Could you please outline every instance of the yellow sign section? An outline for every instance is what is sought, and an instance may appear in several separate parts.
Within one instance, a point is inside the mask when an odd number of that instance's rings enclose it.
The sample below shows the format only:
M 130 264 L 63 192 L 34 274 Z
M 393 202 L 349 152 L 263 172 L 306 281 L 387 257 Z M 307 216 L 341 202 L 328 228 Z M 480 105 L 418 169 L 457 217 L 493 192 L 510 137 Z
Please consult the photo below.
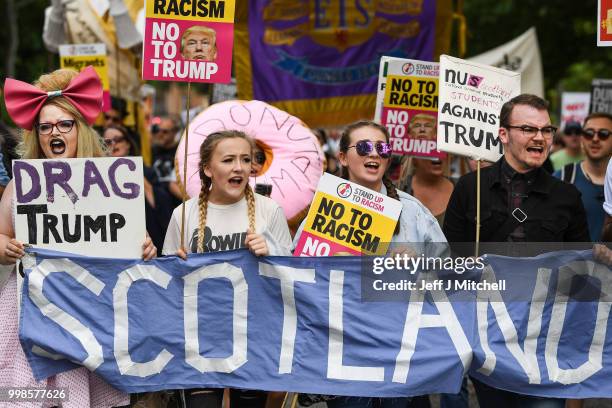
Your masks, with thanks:
M 362 206 L 353 204 L 332 195 L 318 191 L 312 204 L 305 223 L 304 231 L 347 247 L 368 255 L 386 253 L 388 244 L 391 240 L 395 226 L 397 221 L 374 211 L 370 211 Z
M 235 0 L 146 0 L 146 17 L 151 18 L 198 21 L 201 22 L 218 22 L 233 23 L 235 14 Z
M 400 76 L 388 75 L 386 83 L 384 105 L 387 107 L 392 107 L 408 109 L 417 109 L 423 111 L 428 111 L 437 112 L 438 108 L 438 78 L 433 78 L 410 76 Z
M 109 90 L 110 86 L 108 74 L 108 67 L 106 55 L 98 55 L 90 56 L 86 55 L 74 56 L 60 56 L 60 68 L 73 69 L 80 72 L 81 70 L 90 65 L 94 68 L 101 80 L 104 90 Z

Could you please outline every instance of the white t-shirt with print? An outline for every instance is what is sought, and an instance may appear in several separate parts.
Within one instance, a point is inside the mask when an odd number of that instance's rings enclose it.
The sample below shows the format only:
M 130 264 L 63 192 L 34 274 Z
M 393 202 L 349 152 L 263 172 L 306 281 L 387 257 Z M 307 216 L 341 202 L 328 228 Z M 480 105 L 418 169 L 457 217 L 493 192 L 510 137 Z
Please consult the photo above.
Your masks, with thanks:
M 204 240 L 204 252 L 214 252 L 245 248 L 246 232 L 249 226 L 246 197 L 233 204 L 225 205 L 215 204 L 208 202 Z M 255 210 L 256 232 L 264 235 L 270 255 L 290 255 L 291 239 L 286 219 L 283 211 L 277 203 L 271 199 L 255 193 Z M 197 242 L 199 227 L 199 218 L 198 197 L 194 197 L 185 203 L 185 242 L 187 253 L 197 253 Z M 180 246 L 181 215 L 183 211 L 179 205 L 174 211 L 168 227 L 162 251 L 164 255 L 174 255 Z

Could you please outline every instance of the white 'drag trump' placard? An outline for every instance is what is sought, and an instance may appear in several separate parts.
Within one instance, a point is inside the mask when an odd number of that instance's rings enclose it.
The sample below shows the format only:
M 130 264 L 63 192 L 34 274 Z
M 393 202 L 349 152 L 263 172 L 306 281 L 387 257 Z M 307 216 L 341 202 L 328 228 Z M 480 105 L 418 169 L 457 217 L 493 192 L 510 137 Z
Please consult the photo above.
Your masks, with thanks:
M 502 105 L 507 101 L 520 93 L 521 74 L 448 56 L 442 55 L 440 60 L 438 129 L 437 136 L 437 146 L 439 150 L 470 157 L 476 159 L 482 159 L 495 162 L 503 153 L 503 147 L 498 138 L 499 124 L 499 115 Z
M 142 157 L 108 158 L 95 158 L 27 160 L 17 160 L 13 162 L 13 170 L 15 186 L 15 203 L 14 210 L 16 239 L 38 247 L 47 248 L 89 256 L 120 258 L 140 258 L 146 233 Z

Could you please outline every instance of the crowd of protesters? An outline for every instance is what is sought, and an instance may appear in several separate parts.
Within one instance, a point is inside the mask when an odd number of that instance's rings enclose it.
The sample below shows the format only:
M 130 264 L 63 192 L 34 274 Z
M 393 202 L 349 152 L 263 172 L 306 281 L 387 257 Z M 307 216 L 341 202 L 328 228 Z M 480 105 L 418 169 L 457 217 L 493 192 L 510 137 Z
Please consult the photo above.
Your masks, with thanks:
M 549 115 L 547 102 L 534 95 L 522 94 L 503 104 L 500 115 L 499 137 L 505 153 L 497 162 L 481 166 L 480 242 L 591 242 L 612 237 L 612 170 L 609 165 L 612 149 L 612 115 L 605 113 L 592 113 L 581 123 L 569 122 L 562 131 L 563 148 L 550 155 L 558 133 Z M 272 200 L 253 191 L 248 183 L 254 167 L 261 165 L 255 143 L 248 135 L 231 129 L 209 135 L 200 148 L 199 169 L 202 188 L 200 195 L 187 200 L 185 237 L 180 237 L 180 212 L 174 210 L 184 198 L 174 170 L 176 151 L 182 128 L 179 118 L 159 117 L 152 126 L 152 166 L 144 168 L 145 213 L 149 237 L 143 237 L 143 259 L 164 255 L 177 255 L 184 258 L 190 253 L 218 251 L 209 242 L 213 236 L 239 236 L 234 249 L 247 248 L 256 255 L 289 255 L 294 244 L 281 208 Z M 370 121 L 360 121 L 339 129 L 314 131 L 324 152 L 326 171 L 396 199 L 402 203 L 402 211 L 392 242 L 474 242 L 476 238 L 476 175 L 473 163 L 466 162 L 467 173 L 455 178 L 450 174 L 451 162 L 460 158 L 428 159 L 414 157 L 402 160 L 395 183 L 389 176 L 392 152 L 387 128 Z M 9 105 L 17 90 L 6 95 L 8 112 L 23 130 L 19 138 L 3 126 L 0 130 L 0 194 L 4 192 L 0 207 L 0 262 L 10 264 L 24 255 L 24 245 L 14 237 L 10 164 L 18 150 L 24 159 L 115 156 L 136 156 L 140 154 L 138 134 L 123 123 L 128 113 L 124 101 L 113 98 L 112 109 L 104 113 L 104 123 L 98 133 L 92 127 L 91 111 L 61 96 L 48 97 L 33 122 L 22 111 L 35 105 Z M 31 372 L 17 342 L 15 273 L 0 288 L 0 304 L 7 334 L 0 342 L 0 359 L 17 356 L 14 376 L 0 375 L 0 386 L 16 385 L 14 381 L 32 383 Z M 566 400 L 519 395 L 472 380 L 481 407 L 564 407 Z M 428 398 L 396 398 L 384 399 L 324 396 L 305 396 L 303 403 L 325 400 L 330 407 L 420 407 L 429 405 Z M 192 407 L 221 407 L 223 400 L 223 389 L 192 389 L 176 393 L 176 405 Z M 61 70 L 40 78 L 34 85 L 42 92 L 62 91 L 80 76 Z M 127 404 L 126 396 L 110 391 L 83 372 L 82 379 L 67 381 L 70 387 L 83 387 L 86 382 L 91 392 L 104 392 L 106 397 L 101 399 L 107 405 Z M 231 406 L 244 407 L 264 407 L 269 396 L 261 391 L 231 390 Z M 468 407 L 466 379 L 459 394 L 442 396 L 442 407 Z M 77 143 L 87 143 L 89 151 L 80 157 L 77 153 Z M 62 144 L 63 148 L 56 150 L 50 139 Z M 295 244 L 301 232 L 301 227 L 293 239 Z M 566 402 L 579 407 L 579 401 Z

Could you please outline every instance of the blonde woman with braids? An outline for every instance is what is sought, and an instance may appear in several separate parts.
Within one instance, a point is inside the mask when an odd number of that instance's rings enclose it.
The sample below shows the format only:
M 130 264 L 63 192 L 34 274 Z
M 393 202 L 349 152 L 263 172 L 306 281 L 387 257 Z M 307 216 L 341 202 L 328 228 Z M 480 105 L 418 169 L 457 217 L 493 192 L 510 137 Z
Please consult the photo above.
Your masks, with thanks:
M 184 240 L 187 248 L 180 248 L 181 206 L 175 209 L 167 231 L 163 249 L 163 255 L 177 255 L 185 259 L 188 253 L 204 253 L 247 248 L 256 256 L 274 255 L 290 255 L 291 240 L 287 223 L 282 209 L 271 199 L 254 193 L 248 183 L 253 152 L 253 141 L 240 131 L 222 131 L 208 135 L 200 148 L 200 159 L 199 172 L 202 185 L 200 194 L 186 202 Z M 180 397 L 186 407 L 221 407 L 223 393 L 223 389 L 194 389 L 180 391 Z M 231 404 L 233 408 L 245 406 L 252 408 L 265 406 L 267 394 L 261 391 L 231 390 L 230 395 Z

